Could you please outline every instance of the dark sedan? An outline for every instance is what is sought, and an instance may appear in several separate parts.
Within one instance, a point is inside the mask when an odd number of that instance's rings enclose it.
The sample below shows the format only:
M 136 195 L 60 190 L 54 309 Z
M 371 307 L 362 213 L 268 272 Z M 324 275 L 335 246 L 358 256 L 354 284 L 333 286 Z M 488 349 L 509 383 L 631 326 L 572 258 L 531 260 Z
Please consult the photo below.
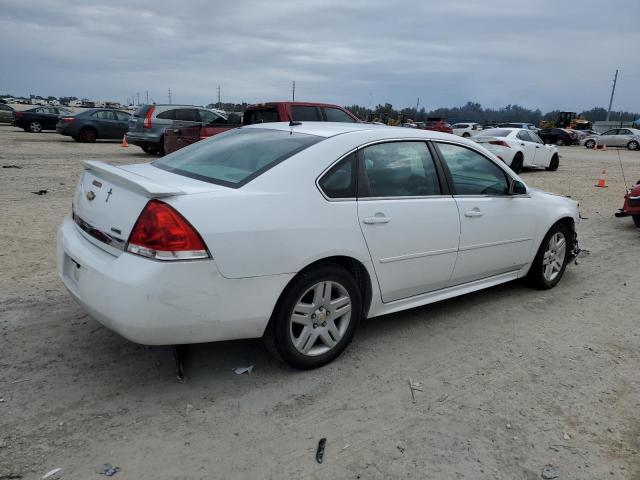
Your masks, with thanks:
M 66 109 L 57 107 L 42 106 L 23 111 L 16 111 L 14 116 L 13 125 L 17 127 L 22 128 L 26 131 L 30 131 L 38 134 L 44 130 L 55 130 L 60 115 L 71 114 L 71 111 Z
M 128 123 L 130 118 L 130 114 L 124 111 L 108 109 L 93 108 L 74 115 L 60 117 L 55 130 L 62 135 L 71 136 L 75 141 L 90 143 L 94 142 L 98 139 L 122 139 L 128 130 Z
M 538 132 L 538 136 L 543 140 L 545 144 L 553 144 L 561 146 L 564 145 L 571 145 L 579 143 L 579 135 L 566 129 L 558 128 L 546 128 L 542 129 Z

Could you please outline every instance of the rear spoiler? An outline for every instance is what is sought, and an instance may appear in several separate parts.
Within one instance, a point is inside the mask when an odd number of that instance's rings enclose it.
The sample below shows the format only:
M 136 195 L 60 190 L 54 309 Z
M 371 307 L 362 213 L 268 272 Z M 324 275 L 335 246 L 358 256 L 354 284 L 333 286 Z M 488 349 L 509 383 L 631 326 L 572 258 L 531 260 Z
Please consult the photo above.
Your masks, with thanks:
M 83 162 L 86 170 L 97 172 L 104 179 L 123 186 L 129 189 L 134 190 L 150 198 L 158 198 L 185 194 L 187 193 L 177 188 L 156 182 L 145 177 L 106 163 L 98 160 L 86 160 Z

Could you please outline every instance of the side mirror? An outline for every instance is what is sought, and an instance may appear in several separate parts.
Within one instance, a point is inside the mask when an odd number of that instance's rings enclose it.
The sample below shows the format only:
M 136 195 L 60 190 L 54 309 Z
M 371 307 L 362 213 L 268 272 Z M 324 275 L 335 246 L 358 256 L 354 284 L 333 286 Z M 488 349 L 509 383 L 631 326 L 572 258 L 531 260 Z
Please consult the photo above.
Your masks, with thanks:
M 527 190 L 525 185 L 521 182 L 517 180 L 513 180 L 510 185 L 509 190 L 509 195 L 523 195 L 527 194 Z

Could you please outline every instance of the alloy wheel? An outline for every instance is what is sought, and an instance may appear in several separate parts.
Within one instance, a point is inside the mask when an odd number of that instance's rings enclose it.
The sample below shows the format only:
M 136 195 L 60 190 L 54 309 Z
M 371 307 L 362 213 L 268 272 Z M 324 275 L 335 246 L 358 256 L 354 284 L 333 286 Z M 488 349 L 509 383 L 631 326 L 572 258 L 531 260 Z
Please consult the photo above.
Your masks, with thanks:
M 32 121 L 30 125 L 30 130 L 35 133 L 38 133 L 42 131 L 42 126 L 39 122 L 35 121 Z
M 351 299 L 346 288 L 336 281 L 323 281 L 313 285 L 302 294 L 295 304 L 290 318 L 289 329 L 292 342 L 295 348 L 301 353 L 308 356 L 317 356 L 328 352 L 338 344 L 347 331 L 351 318 Z
M 564 265 L 566 254 L 566 238 L 562 232 L 557 232 L 550 237 L 550 238 L 543 256 L 543 274 L 546 281 L 551 282 L 560 274 Z

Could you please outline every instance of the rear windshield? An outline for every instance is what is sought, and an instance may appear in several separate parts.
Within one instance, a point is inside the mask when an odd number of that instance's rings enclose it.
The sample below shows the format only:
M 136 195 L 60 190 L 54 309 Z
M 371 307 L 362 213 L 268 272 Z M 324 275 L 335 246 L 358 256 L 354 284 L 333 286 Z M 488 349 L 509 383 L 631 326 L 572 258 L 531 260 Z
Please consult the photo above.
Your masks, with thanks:
M 251 110 L 247 110 L 244 114 L 243 120 L 245 124 L 268 123 L 280 121 L 278 113 L 276 108 L 261 108 L 259 109 Z
M 279 163 L 322 140 L 323 137 L 286 131 L 255 128 L 238 128 L 215 136 L 208 140 L 195 143 L 188 147 L 179 150 L 152 163 L 157 167 L 174 173 L 209 182 L 237 188 L 245 184 Z
M 487 130 L 483 130 L 482 132 L 478 133 L 478 136 L 483 136 L 502 137 L 506 137 L 510 134 L 511 130 L 499 129 L 489 129 Z

